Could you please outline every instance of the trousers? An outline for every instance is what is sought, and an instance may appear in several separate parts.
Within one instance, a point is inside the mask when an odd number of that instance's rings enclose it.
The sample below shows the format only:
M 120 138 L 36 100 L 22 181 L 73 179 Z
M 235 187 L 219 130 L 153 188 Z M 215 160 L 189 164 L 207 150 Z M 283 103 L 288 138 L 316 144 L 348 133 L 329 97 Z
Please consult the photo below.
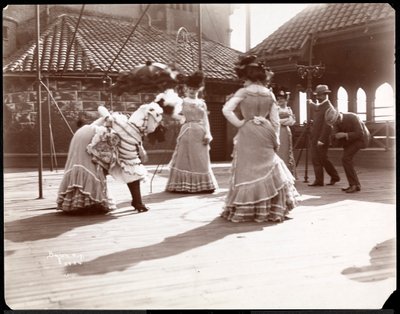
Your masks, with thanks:
M 354 167 L 353 159 L 355 155 L 360 149 L 364 147 L 364 143 L 361 141 L 357 141 L 350 144 L 352 145 L 347 145 L 343 147 L 342 164 L 348 181 L 350 186 L 355 185 L 360 186 L 360 184 L 356 171 Z
M 333 165 L 328 159 L 328 145 L 319 145 L 312 143 L 311 148 L 311 157 L 314 170 L 315 178 L 315 182 L 319 184 L 324 184 L 324 168 L 333 181 L 334 180 L 339 182 L 340 178 L 337 171 Z

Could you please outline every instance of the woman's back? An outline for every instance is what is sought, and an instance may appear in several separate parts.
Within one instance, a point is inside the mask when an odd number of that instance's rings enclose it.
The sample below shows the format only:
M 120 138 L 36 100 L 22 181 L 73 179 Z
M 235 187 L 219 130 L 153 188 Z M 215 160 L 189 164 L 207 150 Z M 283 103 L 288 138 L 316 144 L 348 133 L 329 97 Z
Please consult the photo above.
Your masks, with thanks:
M 264 86 L 259 85 L 255 84 L 252 84 L 239 90 L 238 90 L 236 95 L 243 97 L 243 99 L 240 104 L 240 109 L 243 116 L 246 120 L 251 120 L 256 116 L 260 116 L 265 117 L 269 114 L 274 101 L 272 93 L 269 89 Z

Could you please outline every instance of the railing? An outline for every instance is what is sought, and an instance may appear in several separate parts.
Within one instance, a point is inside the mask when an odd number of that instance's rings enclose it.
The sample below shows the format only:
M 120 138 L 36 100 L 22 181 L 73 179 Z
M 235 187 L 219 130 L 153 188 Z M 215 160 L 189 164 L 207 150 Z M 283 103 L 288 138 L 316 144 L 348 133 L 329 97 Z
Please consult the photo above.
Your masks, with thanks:
M 393 149 L 395 142 L 395 126 L 394 121 L 387 121 L 383 122 L 367 122 L 366 125 L 369 130 L 371 134 L 371 138 L 370 147 L 376 146 L 382 148 L 386 151 Z

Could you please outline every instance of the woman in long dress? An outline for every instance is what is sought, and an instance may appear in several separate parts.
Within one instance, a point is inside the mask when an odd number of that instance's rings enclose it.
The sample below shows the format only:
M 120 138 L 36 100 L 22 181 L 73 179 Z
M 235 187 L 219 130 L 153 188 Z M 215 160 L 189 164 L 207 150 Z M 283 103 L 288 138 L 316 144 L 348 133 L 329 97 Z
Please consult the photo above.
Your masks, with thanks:
M 294 178 L 285 164 L 276 153 L 279 146 L 279 122 L 278 109 L 274 95 L 265 85 L 267 74 L 263 64 L 255 62 L 256 56 L 249 56 L 242 59 L 235 69 L 238 76 L 245 81 L 244 87 L 239 89 L 226 103 L 223 108 L 223 113 L 227 120 L 239 129 L 234 141 L 234 148 L 229 189 L 225 202 L 225 206 L 221 216 L 232 222 L 239 222 L 252 221 L 261 222 L 265 221 L 282 222 L 289 211 L 296 206 L 296 198 L 297 192 L 294 186 Z M 243 119 L 239 119 L 233 111 L 239 106 Z
M 57 209 L 70 214 L 84 214 L 106 212 L 116 209 L 115 203 L 109 195 L 107 187 L 106 174 L 110 174 L 117 180 L 127 184 L 132 197 L 131 205 L 140 212 L 150 210 L 147 206 L 143 204 L 140 191 L 140 182 L 147 177 L 147 171 L 144 165 L 145 153 L 142 144 L 144 136 L 155 131 L 162 118 L 163 109 L 156 103 L 144 104 L 128 118 L 125 114 L 111 113 L 102 105 L 98 109 L 101 117 L 89 125 L 85 125 L 76 131 L 70 145 L 64 174 L 59 188 L 57 202 Z
M 186 83 L 186 96 L 183 100 L 181 109 L 176 109 L 173 117 L 179 119 L 182 124 L 179 134 L 177 138 L 177 143 L 169 165 L 170 169 L 169 178 L 166 187 L 166 191 L 172 192 L 191 193 L 211 193 L 219 187 L 212 170 L 209 153 L 212 137 L 208 117 L 207 107 L 205 101 L 198 97 L 199 92 L 204 88 L 204 78 L 202 72 L 198 71 L 189 77 Z
M 278 108 L 280 127 L 280 136 L 279 134 L 280 141 L 280 145 L 279 149 L 277 153 L 279 156 L 285 163 L 295 178 L 296 176 L 296 167 L 294 155 L 293 150 L 292 133 L 290 127 L 296 123 L 296 119 L 291 109 L 288 105 L 288 100 L 289 94 L 282 89 L 276 95 L 277 102 L 279 107 Z
M 115 151 L 112 147 L 117 145 L 119 140 L 117 136 L 103 125 L 104 120 L 100 118 L 91 124 L 80 127 L 75 133 L 70 144 L 64 174 L 58 190 L 57 209 L 69 214 L 76 214 L 105 213 L 117 208 L 115 202 L 110 196 L 107 187 L 106 172 L 106 165 L 115 162 L 116 158 Z M 88 153 L 87 148 L 92 142 L 93 138 L 96 138 L 98 143 L 97 148 L 100 153 L 102 158 L 107 163 L 93 162 L 93 157 Z

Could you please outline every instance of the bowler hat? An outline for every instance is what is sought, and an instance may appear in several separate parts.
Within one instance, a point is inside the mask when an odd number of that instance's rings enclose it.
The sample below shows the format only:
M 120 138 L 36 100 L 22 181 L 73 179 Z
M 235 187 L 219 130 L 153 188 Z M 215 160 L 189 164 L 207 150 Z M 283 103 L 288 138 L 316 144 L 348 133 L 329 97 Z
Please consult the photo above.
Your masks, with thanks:
M 317 85 L 314 92 L 314 95 L 319 95 L 328 93 L 332 92 L 329 89 L 327 85 Z
M 337 120 L 339 116 L 339 112 L 332 106 L 331 106 L 326 110 L 325 115 L 325 120 L 328 125 L 332 126 Z

